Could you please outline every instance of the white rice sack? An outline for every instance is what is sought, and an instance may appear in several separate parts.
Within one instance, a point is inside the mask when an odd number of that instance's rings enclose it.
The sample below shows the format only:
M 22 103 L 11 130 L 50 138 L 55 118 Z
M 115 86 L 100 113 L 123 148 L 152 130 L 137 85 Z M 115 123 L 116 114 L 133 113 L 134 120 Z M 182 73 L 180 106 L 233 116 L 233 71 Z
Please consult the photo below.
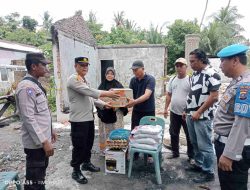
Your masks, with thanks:
M 156 142 L 160 142 L 162 139 L 162 133 L 160 133 L 155 135 L 149 134 L 136 134 L 132 136 L 136 139 L 151 138 L 155 140 Z
M 154 126 L 152 125 L 140 125 L 142 126 L 137 126 L 136 128 L 132 130 L 131 134 L 149 134 L 156 135 L 162 132 L 162 127 L 159 125 Z
M 139 149 L 153 150 L 157 150 L 159 145 L 158 144 L 152 145 L 144 144 L 134 143 L 130 143 L 130 147 L 141 148 Z
M 130 142 L 132 143 L 145 144 L 152 145 L 159 144 L 159 143 L 155 141 L 155 140 L 151 138 L 137 139 L 134 138 L 133 140 L 132 138 Z

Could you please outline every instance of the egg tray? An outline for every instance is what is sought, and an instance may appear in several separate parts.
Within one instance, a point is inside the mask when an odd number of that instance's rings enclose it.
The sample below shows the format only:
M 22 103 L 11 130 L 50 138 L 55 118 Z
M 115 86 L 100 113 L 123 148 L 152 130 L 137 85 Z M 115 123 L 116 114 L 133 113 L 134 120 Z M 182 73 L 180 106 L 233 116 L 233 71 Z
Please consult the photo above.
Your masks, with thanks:
M 128 145 L 128 141 L 126 140 L 112 140 L 108 139 L 106 142 L 106 146 L 111 149 L 119 149 L 126 148 Z

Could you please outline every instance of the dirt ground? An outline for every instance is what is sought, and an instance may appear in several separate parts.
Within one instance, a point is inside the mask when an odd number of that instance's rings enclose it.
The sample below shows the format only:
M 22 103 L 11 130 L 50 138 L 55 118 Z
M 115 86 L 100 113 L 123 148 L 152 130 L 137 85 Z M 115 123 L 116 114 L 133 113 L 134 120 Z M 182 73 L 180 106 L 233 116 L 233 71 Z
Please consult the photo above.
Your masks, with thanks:
M 127 175 L 117 174 L 105 174 L 104 169 L 104 157 L 99 156 L 98 145 L 98 139 L 97 132 L 92 154 L 92 162 L 96 165 L 101 167 L 101 172 L 95 173 L 86 172 L 84 173 L 89 180 L 89 183 L 85 185 L 80 185 L 71 179 L 71 175 L 72 169 L 69 164 L 71 157 L 71 152 L 70 129 L 58 128 L 57 132 L 59 136 L 57 143 L 55 145 L 55 155 L 51 157 L 49 166 L 47 172 L 46 186 L 48 190 L 103 190 L 118 189 L 123 190 L 127 189 L 142 190 L 142 189 L 149 190 L 161 190 L 165 189 L 170 190 L 184 190 L 207 189 L 213 189 L 215 190 L 220 189 L 219 186 L 218 178 L 213 182 L 205 184 L 193 184 L 192 179 L 197 176 L 197 174 L 185 171 L 184 168 L 188 166 L 187 157 L 185 153 L 185 146 L 182 146 L 181 151 L 181 157 L 177 159 L 169 160 L 165 158 L 170 152 L 169 150 L 163 148 L 163 154 L 164 160 L 162 164 L 162 169 L 161 173 L 162 181 L 162 185 L 157 185 L 156 182 L 153 163 L 145 167 L 143 160 L 135 161 L 133 165 L 132 177 L 128 179 Z M 13 170 L 19 172 L 19 176 L 23 181 L 25 172 L 25 157 L 21 143 L 20 130 L 15 130 L 16 127 L 20 126 L 20 122 L 12 122 L 10 125 L 0 129 L 0 171 L 9 171 Z

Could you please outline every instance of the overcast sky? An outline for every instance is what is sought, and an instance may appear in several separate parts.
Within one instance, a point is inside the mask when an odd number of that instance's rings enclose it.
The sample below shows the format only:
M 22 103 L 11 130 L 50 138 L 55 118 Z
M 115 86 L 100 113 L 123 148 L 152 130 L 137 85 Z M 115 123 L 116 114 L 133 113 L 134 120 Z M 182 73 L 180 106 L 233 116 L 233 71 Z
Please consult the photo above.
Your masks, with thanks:
M 193 20 L 195 17 L 200 22 L 205 6 L 206 0 L 88 0 L 35 0 L 1 0 L 0 13 L 1 17 L 13 12 L 19 12 L 22 16 L 26 15 L 35 18 L 41 25 L 43 12 L 48 11 L 51 16 L 53 17 L 54 21 L 74 15 L 76 10 L 82 10 L 84 18 L 87 18 L 89 11 L 96 12 L 97 20 L 103 24 L 105 29 L 107 30 L 114 24 L 113 19 L 113 15 L 119 11 L 124 11 L 126 18 L 133 20 L 140 26 L 143 28 L 148 28 L 151 22 L 152 24 L 161 26 L 164 23 L 171 24 L 176 19 Z M 250 38 L 250 24 L 246 24 L 250 21 L 249 0 L 231 0 L 231 5 L 238 7 L 238 12 L 244 16 L 239 22 L 246 31 L 242 33 L 245 37 Z M 207 18 L 217 11 L 222 7 L 227 5 L 228 0 L 209 0 L 208 7 L 204 23 L 205 25 L 209 20 Z

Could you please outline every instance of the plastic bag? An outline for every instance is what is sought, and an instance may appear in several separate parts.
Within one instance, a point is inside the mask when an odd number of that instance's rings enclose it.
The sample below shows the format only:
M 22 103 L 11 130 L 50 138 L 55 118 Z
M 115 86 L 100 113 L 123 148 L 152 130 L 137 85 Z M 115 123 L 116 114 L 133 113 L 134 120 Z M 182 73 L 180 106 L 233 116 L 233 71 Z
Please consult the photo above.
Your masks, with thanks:
M 131 133 L 132 134 L 147 134 L 156 135 L 162 132 L 162 127 L 159 125 L 154 126 L 152 125 L 143 125 L 135 127 Z
M 128 140 L 130 135 L 130 131 L 125 129 L 116 129 L 112 131 L 111 130 L 109 137 L 109 139 L 114 140 Z
M 138 139 L 151 138 L 155 140 L 156 142 L 160 142 L 162 139 L 162 133 L 160 133 L 156 135 L 148 134 L 136 134 L 132 136 L 136 139 Z
M 129 147 L 141 148 L 139 149 L 153 150 L 157 150 L 159 146 L 159 144 L 151 145 L 145 144 L 133 143 L 128 144 L 131 146 Z

